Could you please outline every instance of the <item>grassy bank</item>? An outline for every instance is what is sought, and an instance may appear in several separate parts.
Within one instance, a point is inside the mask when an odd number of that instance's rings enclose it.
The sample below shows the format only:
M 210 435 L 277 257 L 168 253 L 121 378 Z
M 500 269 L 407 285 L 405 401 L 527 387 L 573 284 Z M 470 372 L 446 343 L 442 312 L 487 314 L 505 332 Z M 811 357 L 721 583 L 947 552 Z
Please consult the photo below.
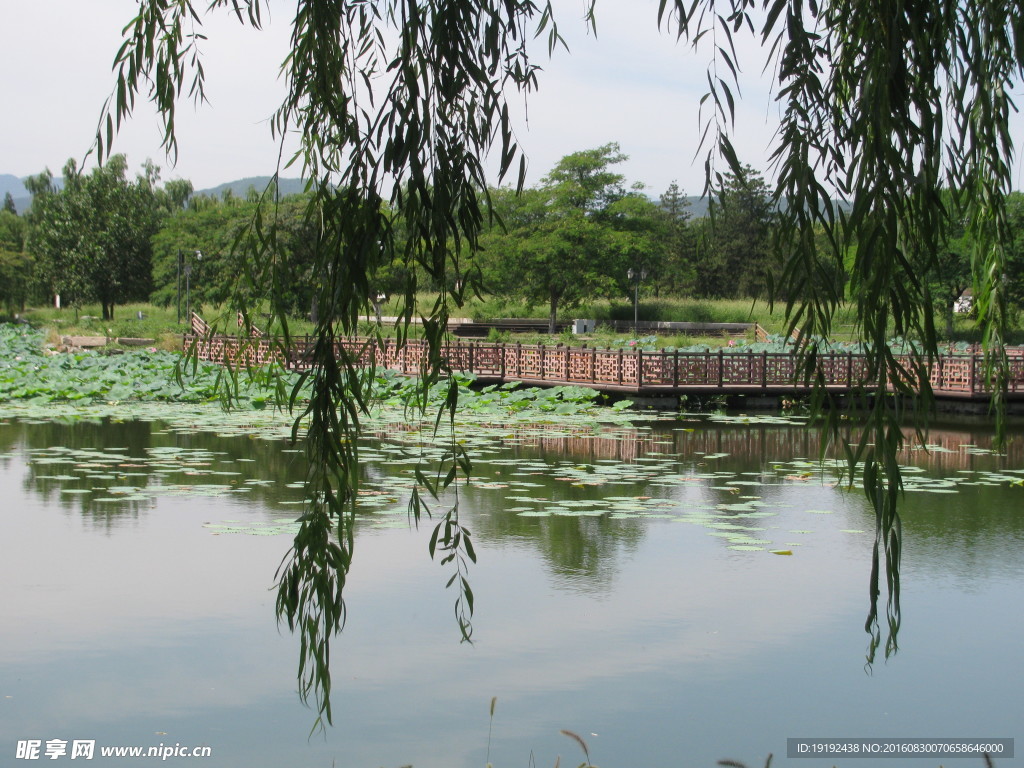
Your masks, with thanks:
M 117 306 L 114 320 L 102 321 L 99 304 L 68 308 L 38 307 L 27 309 L 21 317 L 32 326 L 47 333 L 49 341 L 57 343 L 62 335 L 147 338 L 154 340 L 153 346 L 171 351 L 180 349 L 180 337 L 188 328 L 184 307 L 179 323 L 176 307 L 161 307 L 146 303 Z M 708 300 L 673 297 L 641 298 L 639 316 L 640 321 L 704 323 L 757 323 L 771 334 L 784 335 L 786 328 L 783 306 L 770 307 L 765 301 L 735 300 Z M 611 321 L 633 321 L 632 303 L 600 299 L 560 312 L 560 319 L 584 318 L 598 320 L 598 331 L 583 338 L 567 332 L 553 336 L 541 333 L 521 334 L 494 331 L 488 340 L 505 342 L 586 344 L 602 347 L 615 347 L 637 337 L 627 332 L 611 330 Z M 547 307 L 500 297 L 471 297 L 463 307 L 452 309 L 452 316 L 470 318 L 479 322 L 506 318 L 547 319 Z M 654 341 L 655 347 L 724 346 L 729 339 L 714 336 L 700 337 L 660 333 Z M 844 306 L 835 315 L 833 338 L 837 341 L 853 341 L 857 338 L 854 307 Z M 943 341 L 979 342 L 982 335 L 971 317 L 959 314 L 955 319 L 955 332 L 951 340 L 940 337 Z M 305 318 L 293 318 L 288 322 L 291 332 L 299 335 L 311 332 L 314 326 Z M 205 306 L 195 309 L 212 322 L 222 315 L 224 308 Z M 418 306 L 429 309 L 437 298 L 436 294 L 424 293 L 417 297 Z M 1024 330 L 1015 327 L 1007 336 L 1010 344 L 1024 344 Z M 398 300 L 394 299 L 382 306 L 382 316 L 398 315 Z M 251 315 L 259 326 L 263 315 L 256 308 Z M 368 318 L 360 332 L 370 333 L 371 325 Z M 420 335 L 415 325 L 409 330 L 412 338 Z M 746 341 L 753 342 L 752 333 Z

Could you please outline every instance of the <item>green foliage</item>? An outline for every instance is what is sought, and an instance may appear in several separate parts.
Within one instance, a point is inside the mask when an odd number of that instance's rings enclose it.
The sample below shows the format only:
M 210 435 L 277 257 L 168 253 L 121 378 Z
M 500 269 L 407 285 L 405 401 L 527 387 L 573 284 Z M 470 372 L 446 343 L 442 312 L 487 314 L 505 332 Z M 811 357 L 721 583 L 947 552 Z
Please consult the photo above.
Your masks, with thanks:
M 549 332 L 554 334 L 559 308 L 572 308 L 595 296 L 612 296 L 626 289 L 626 271 L 631 267 L 647 269 L 660 261 L 662 224 L 657 207 L 636 189 L 626 191 L 624 177 L 609 169 L 627 158 L 614 143 L 564 156 L 536 188 L 517 193 L 510 189 L 494 190 L 491 194 L 499 220 L 481 240 L 484 276 L 490 288 L 548 305 Z
M 703 239 L 699 264 L 700 279 L 697 287 L 700 296 L 719 298 L 767 298 L 771 272 L 770 237 L 774 214 L 771 192 L 760 173 L 747 164 L 733 173 L 726 173 L 717 198 L 713 199 L 710 206 L 709 226 Z
M 232 255 L 234 241 L 247 224 L 254 211 L 255 206 L 238 203 L 231 204 L 213 200 L 209 203 L 177 211 L 168 217 L 152 239 L 153 257 L 153 290 L 149 299 L 156 305 L 174 307 L 180 296 L 184 312 L 185 290 L 185 278 L 182 272 L 186 262 L 192 267 L 189 288 L 195 305 L 224 303 L 231 297 L 238 274 L 238 267 Z M 201 259 L 194 258 L 197 251 L 203 255 Z
M 659 235 L 664 247 L 664 256 L 660 264 L 656 264 L 652 273 L 654 286 L 663 287 L 666 293 L 680 295 L 693 293 L 697 287 L 697 244 L 696 229 L 690 226 L 691 215 L 688 209 L 691 203 L 674 180 L 660 198 L 660 207 L 663 219 L 663 227 Z
M 94 301 L 101 303 L 104 319 L 112 318 L 115 304 L 145 298 L 149 292 L 151 276 L 151 238 L 156 232 L 159 219 L 158 199 L 155 191 L 156 169 L 150 164 L 134 182 L 126 179 L 127 165 L 123 156 L 116 155 L 87 175 L 82 174 L 71 159 L 64 168 L 64 186 L 59 191 L 52 186 L 49 171 L 32 179 L 28 185 L 33 196 L 26 249 L 34 257 L 36 277 L 48 292 L 60 294 L 64 303 Z
M 48 354 L 43 349 L 43 337 L 40 332 L 23 326 L 0 324 L 0 400 L 21 400 L 33 404 L 68 401 L 84 404 L 115 401 L 137 401 L 206 402 L 216 399 L 224 385 L 224 371 L 220 366 L 204 363 L 182 369 L 180 381 L 178 375 L 181 355 L 151 348 L 114 355 L 97 352 L 82 352 L 74 354 Z M 254 406 L 274 393 L 264 376 L 244 376 L 236 392 L 236 401 Z
M 0 211 L 0 298 L 9 315 L 24 310 L 26 304 L 32 295 L 34 260 L 24 249 L 27 226 L 24 218 L 20 217 L 6 207 Z

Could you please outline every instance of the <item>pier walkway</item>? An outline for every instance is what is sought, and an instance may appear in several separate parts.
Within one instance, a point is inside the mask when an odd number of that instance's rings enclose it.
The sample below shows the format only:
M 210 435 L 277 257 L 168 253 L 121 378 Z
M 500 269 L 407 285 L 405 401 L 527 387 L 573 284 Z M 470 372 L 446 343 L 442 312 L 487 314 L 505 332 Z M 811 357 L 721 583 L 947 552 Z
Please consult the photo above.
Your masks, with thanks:
M 447 343 L 441 353 L 454 371 L 472 374 L 483 384 L 516 382 L 539 386 L 575 385 L 607 392 L 649 397 L 737 395 L 756 396 L 802 396 L 813 388 L 798 369 L 797 358 L 789 353 L 729 351 L 697 352 L 631 350 L 466 341 Z M 248 338 L 213 334 L 199 316 L 193 317 L 193 333 L 184 338 L 186 350 L 194 345 L 200 359 L 240 366 L 277 362 L 292 370 L 304 370 L 308 367 L 314 340 L 297 336 L 286 351 L 274 340 L 258 334 Z M 943 354 L 934 359 L 930 380 L 936 398 L 988 401 L 993 389 L 985 374 L 984 357 L 980 354 Z M 392 341 L 353 339 L 336 342 L 338 358 L 345 352 L 367 366 L 371 363 L 413 376 L 421 369 L 426 350 L 425 342 L 410 339 L 401 348 Z M 818 357 L 816 373 L 829 390 L 837 394 L 854 394 L 870 387 L 866 357 L 860 353 L 825 354 Z M 1024 401 L 1024 354 L 1010 357 L 1009 399 Z

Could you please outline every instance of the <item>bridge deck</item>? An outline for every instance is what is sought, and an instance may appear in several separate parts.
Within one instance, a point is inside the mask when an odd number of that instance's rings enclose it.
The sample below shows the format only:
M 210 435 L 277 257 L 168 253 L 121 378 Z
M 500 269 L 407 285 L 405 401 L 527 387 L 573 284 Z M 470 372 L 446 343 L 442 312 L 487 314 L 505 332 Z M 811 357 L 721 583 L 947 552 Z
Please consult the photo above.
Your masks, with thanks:
M 459 341 L 446 345 L 442 353 L 454 371 L 472 374 L 485 383 L 519 382 L 540 386 L 575 385 L 609 392 L 650 396 L 736 394 L 782 396 L 808 394 L 813 387 L 798 367 L 796 356 L 786 353 L 727 351 L 696 353 L 591 348 Z M 265 337 L 246 338 L 192 334 L 185 339 L 186 346 L 195 345 L 199 358 L 238 365 L 262 365 L 273 360 L 298 371 L 309 367 L 314 341 L 307 337 L 296 338 L 287 350 L 278 341 Z M 939 355 L 931 364 L 930 381 L 936 396 L 988 400 L 993 389 L 986 372 L 983 355 L 974 354 Z M 335 355 L 365 365 L 373 364 L 414 376 L 420 368 L 426 352 L 426 343 L 410 339 L 402 348 L 390 341 L 379 344 L 364 338 L 336 342 Z M 830 390 L 838 394 L 854 393 L 871 387 L 866 357 L 858 353 L 819 355 L 814 374 Z M 1024 399 L 1024 354 L 1011 356 L 1008 395 L 1013 399 Z

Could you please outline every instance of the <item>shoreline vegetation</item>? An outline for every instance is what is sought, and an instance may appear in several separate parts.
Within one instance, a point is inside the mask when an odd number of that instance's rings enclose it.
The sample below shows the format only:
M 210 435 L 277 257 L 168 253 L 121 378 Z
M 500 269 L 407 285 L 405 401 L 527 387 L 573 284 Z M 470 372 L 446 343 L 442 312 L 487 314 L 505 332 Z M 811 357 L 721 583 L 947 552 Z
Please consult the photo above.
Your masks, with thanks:
M 57 342 L 62 335 L 152 338 L 158 348 L 180 352 L 181 335 L 189 330 L 184 301 L 179 322 L 176 307 L 141 303 L 119 305 L 115 319 L 102 320 L 100 306 L 88 304 L 66 308 L 33 307 L 10 318 L 47 331 L 48 341 Z M 486 341 L 516 341 L 527 344 L 587 341 L 590 346 L 611 346 L 634 337 L 652 337 L 652 343 L 659 348 L 699 345 L 727 346 L 729 339 L 725 337 L 642 332 L 635 334 L 610 329 L 611 322 L 631 322 L 634 316 L 632 304 L 601 299 L 585 303 L 572 312 L 571 317 L 596 320 L 597 330 L 582 337 L 573 335 L 570 329 L 554 335 L 539 332 L 513 333 L 492 329 Z M 639 322 L 736 323 L 757 323 L 771 335 L 783 336 L 787 330 L 783 312 L 763 301 L 693 299 L 673 297 L 646 297 L 639 300 Z M 468 299 L 457 315 L 478 322 L 487 322 L 507 318 L 538 320 L 545 319 L 546 310 L 538 305 L 497 297 Z M 953 334 L 940 339 L 940 344 L 981 343 L 982 334 L 971 314 L 957 314 Z M 855 324 L 855 308 L 847 305 L 836 314 L 833 339 L 837 342 L 850 342 L 860 339 Z M 210 321 L 233 314 L 221 306 L 196 304 L 193 308 Z M 299 335 L 311 334 L 316 326 L 306 318 L 289 318 L 289 333 Z M 400 310 L 398 297 L 381 303 L 380 312 L 383 317 L 397 316 Z M 1007 333 L 1007 345 L 1024 345 L 1024 328 L 1019 324 Z M 360 335 L 378 332 L 371 313 L 360 324 Z M 437 297 L 433 294 L 420 294 L 416 303 L 423 308 L 430 308 Z M 253 307 L 249 313 L 253 323 L 262 327 L 263 307 Z M 378 331 L 388 337 L 396 336 L 393 323 L 384 323 Z M 409 326 L 409 338 L 422 337 L 422 329 L 415 323 Z M 269 333 L 280 333 L 276 328 L 261 328 Z M 747 341 L 755 341 L 752 331 Z
M 151 347 L 116 350 L 108 349 L 59 353 L 43 331 L 22 325 L 0 324 L 0 404 L 52 410 L 54 403 L 85 411 L 99 408 L 108 413 L 117 407 L 151 403 L 175 403 L 198 404 L 224 402 L 227 397 L 235 410 L 279 410 L 290 420 L 284 395 L 300 380 L 297 373 L 280 370 L 239 371 L 233 378 L 218 364 L 188 360 L 179 353 Z M 527 388 L 508 386 L 470 390 L 468 379 L 459 378 L 462 407 L 468 413 L 488 412 L 509 419 L 527 410 L 561 417 L 601 411 L 603 420 L 622 422 L 630 402 L 624 399 L 606 408 L 598 392 L 580 387 Z M 416 408 L 419 391 L 415 381 L 381 368 L 375 379 L 372 399 L 377 411 L 387 409 L 404 413 Z M 428 402 L 441 403 L 448 392 L 448 383 L 438 382 L 428 392 Z
M 34 308 L 17 318 L 17 323 L 0 324 L 0 344 L 5 350 L 0 401 L 45 402 L 65 401 L 69 403 L 139 401 L 210 402 L 227 397 L 236 407 L 263 409 L 287 402 L 284 394 L 294 386 L 296 375 L 262 371 L 239 371 L 235 378 L 218 365 L 195 360 L 182 367 L 183 335 L 189 331 L 183 311 L 179 324 L 175 307 L 139 304 L 121 307 L 117 320 L 102 320 L 89 305 L 73 308 Z M 644 303 L 652 311 L 640 315 L 642 320 L 719 323 L 750 322 L 766 328 L 770 342 L 759 342 L 751 331 L 746 338 L 719 336 L 701 337 L 667 333 L 615 331 L 601 326 L 619 313 L 614 304 L 605 301 L 582 307 L 581 313 L 590 312 L 599 320 L 596 332 L 575 336 L 570 329 L 559 334 L 492 332 L 485 338 L 461 340 L 468 342 L 586 346 L 598 349 L 660 351 L 784 351 L 783 325 L 766 304 L 746 301 L 706 301 L 661 298 Z M 527 305 L 514 306 L 502 301 L 469 300 L 465 314 L 475 321 L 497 317 L 526 317 L 542 313 Z M 970 316 L 959 319 L 957 338 L 947 347 L 953 352 L 964 352 L 977 339 Z M 219 307 L 195 307 L 228 334 L 240 332 L 233 316 Z M 368 320 L 360 331 L 392 340 L 398 334 L 392 322 L 378 326 Z M 838 351 L 856 351 L 853 332 L 835 337 L 833 344 Z M 310 323 L 300 318 L 289 324 L 289 334 L 300 337 L 313 329 Z M 93 349 L 87 351 L 75 345 L 91 336 Z M 408 328 L 408 338 L 419 338 L 421 331 L 415 324 Z M 389 301 L 380 307 L 383 317 L 396 310 Z M 593 405 L 601 400 L 593 391 L 582 390 Z M 262 315 L 258 308 L 250 314 L 253 324 L 258 326 Z M 1024 331 L 1017 331 L 1008 341 L 1024 341 Z M 270 335 L 280 335 L 280 329 L 261 328 Z M 420 303 L 429 304 L 431 296 L 423 295 Z

